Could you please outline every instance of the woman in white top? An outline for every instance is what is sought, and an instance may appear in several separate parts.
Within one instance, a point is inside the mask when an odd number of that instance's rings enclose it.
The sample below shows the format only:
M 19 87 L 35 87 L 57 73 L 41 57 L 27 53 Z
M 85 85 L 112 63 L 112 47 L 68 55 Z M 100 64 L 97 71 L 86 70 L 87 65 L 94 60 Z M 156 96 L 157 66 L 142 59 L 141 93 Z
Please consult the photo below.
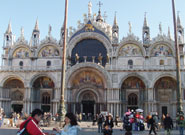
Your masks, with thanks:
M 65 123 L 63 130 L 59 131 L 61 130 L 59 128 L 55 128 L 55 129 L 58 133 L 55 135 L 78 135 L 78 130 L 80 130 L 80 126 L 79 128 L 76 118 L 76 116 L 72 113 L 67 113 L 65 116 L 65 121 L 64 119 Z

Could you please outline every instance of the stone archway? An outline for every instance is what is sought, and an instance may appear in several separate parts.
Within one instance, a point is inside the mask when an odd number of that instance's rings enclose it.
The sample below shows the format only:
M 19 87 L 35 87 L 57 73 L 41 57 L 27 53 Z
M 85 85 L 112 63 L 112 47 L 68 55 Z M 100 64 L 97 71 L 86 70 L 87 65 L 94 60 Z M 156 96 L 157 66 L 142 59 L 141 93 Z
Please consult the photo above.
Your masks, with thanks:
M 52 110 L 52 100 L 54 97 L 54 91 L 55 85 L 52 79 L 46 76 L 41 76 L 37 78 L 36 78 L 34 82 L 33 80 L 32 89 L 32 93 L 31 91 L 32 95 L 31 94 L 32 102 L 32 110 L 36 108 L 40 108 L 45 112 L 52 112 L 53 108 Z
M 68 112 L 79 113 L 85 113 L 86 115 L 89 113 L 91 113 L 91 115 L 98 113 L 101 111 L 106 110 L 106 98 L 103 98 L 107 96 L 105 94 L 107 89 L 105 88 L 106 84 L 104 77 L 99 71 L 93 68 L 88 67 L 84 67 L 74 72 L 70 77 L 68 85 L 68 99 L 67 104 Z M 92 110 L 87 110 L 87 106 L 90 105 L 92 108 Z
M 157 102 L 156 105 L 156 109 L 161 117 L 163 115 L 161 114 L 165 114 L 169 113 L 171 115 L 169 116 L 175 117 L 176 115 L 176 100 L 177 102 L 176 93 L 176 80 L 172 79 L 174 78 L 168 77 L 163 77 L 159 78 L 155 83 L 154 88 L 154 97 Z
M 144 80 L 142 80 L 136 76 L 131 76 L 129 77 L 123 81 L 122 85 L 121 86 L 121 97 L 122 107 L 122 111 L 123 113 L 127 111 L 127 109 L 131 109 L 136 110 L 134 109 L 140 108 L 144 109 L 144 103 L 146 96 L 146 87 L 143 81 Z
M 7 107 L 3 107 L 5 112 L 5 113 L 9 113 L 13 111 L 14 112 L 21 113 L 23 110 L 24 101 L 22 100 L 24 100 L 24 96 L 25 90 L 24 83 L 19 79 L 14 77 L 10 77 L 12 78 L 9 78 L 4 82 L 2 90 L 2 95 L 0 95 L 4 98 L 8 99 L 10 100 L 3 101 L 3 105 L 5 102 L 6 106 Z

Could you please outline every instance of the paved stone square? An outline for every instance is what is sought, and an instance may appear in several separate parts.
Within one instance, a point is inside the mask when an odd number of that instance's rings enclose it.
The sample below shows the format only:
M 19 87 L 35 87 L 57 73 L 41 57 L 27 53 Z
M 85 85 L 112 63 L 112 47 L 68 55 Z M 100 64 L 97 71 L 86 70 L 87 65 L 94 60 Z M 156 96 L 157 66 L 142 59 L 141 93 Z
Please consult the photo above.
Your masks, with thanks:
M 80 132 L 79 131 L 79 135 L 103 135 L 103 133 L 98 133 L 97 130 L 98 132 L 97 126 L 92 126 L 92 122 L 82 122 L 80 123 L 79 124 L 81 128 L 82 128 Z M 0 135 L 15 135 L 18 130 L 18 128 L 12 127 L 8 127 L 5 125 L 3 125 L 0 129 Z M 125 133 L 125 131 L 121 131 L 121 126 L 119 127 L 115 127 L 113 131 L 113 135 L 124 135 Z M 148 135 L 149 130 L 144 130 L 146 131 L 133 131 L 133 135 Z M 45 130 L 44 131 L 49 133 L 53 133 L 52 130 L 54 126 L 53 124 L 51 127 L 43 127 L 41 128 Z M 165 135 L 165 133 L 163 129 L 159 131 L 158 130 L 158 135 Z M 172 135 L 179 135 L 178 131 L 177 130 L 173 130 L 172 133 Z

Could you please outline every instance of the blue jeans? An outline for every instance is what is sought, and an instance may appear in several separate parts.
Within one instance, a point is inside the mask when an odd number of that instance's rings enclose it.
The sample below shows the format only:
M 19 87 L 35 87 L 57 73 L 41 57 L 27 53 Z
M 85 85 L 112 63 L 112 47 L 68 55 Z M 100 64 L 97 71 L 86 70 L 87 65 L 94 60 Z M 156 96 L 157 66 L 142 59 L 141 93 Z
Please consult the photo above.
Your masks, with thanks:
M 183 135 L 184 129 L 184 127 L 179 127 L 179 129 L 180 135 Z
M 102 123 L 100 124 L 98 124 L 98 133 L 101 133 L 102 131 Z

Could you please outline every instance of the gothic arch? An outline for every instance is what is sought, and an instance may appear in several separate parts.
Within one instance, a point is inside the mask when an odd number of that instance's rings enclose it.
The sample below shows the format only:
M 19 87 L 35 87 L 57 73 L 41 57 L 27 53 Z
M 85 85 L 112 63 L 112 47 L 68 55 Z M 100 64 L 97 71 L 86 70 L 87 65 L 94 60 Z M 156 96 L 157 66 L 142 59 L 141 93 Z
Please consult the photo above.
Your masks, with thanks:
M 85 32 L 83 33 L 82 33 L 76 36 L 69 42 L 66 51 L 67 49 L 67 56 L 71 56 L 72 51 L 76 44 L 81 41 L 87 39 L 93 39 L 97 40 L 102 43 L 103 43 L 103 44 L 107 50 L 107 53 L 110 55 L 112 51 L 112 46 L 109 40 L 102 35 L 95 32 Z

